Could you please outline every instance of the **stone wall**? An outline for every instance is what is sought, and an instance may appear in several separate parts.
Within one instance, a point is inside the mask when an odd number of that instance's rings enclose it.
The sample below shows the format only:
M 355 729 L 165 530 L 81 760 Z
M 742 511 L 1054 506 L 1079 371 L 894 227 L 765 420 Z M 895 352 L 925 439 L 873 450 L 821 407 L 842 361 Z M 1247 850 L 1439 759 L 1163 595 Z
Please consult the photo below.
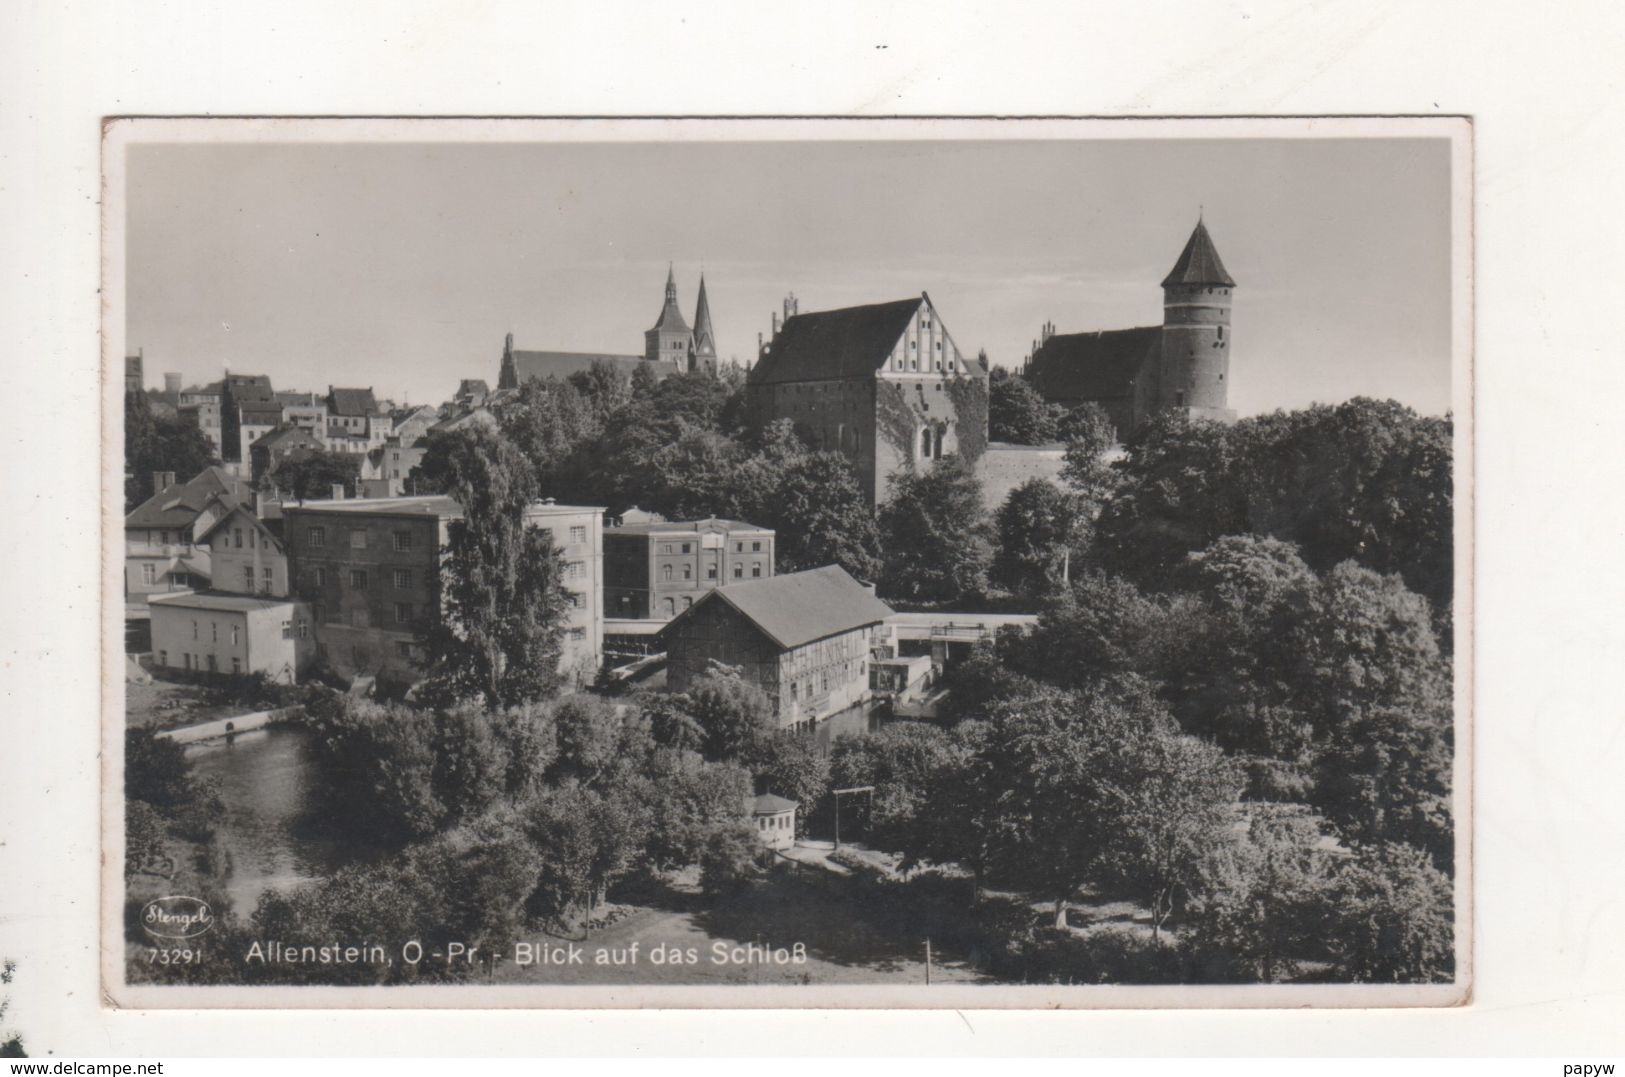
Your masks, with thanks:
M 1031 478 L 1045 478 L 1060 485 L 1060 474 L 1064 461 L 1064 447 L 1058 444 L 1027 446 L 993 442 L 989 444 L 978 465 L 978 474 L 983 486 L 984 501 L 990 513 L 997 511 L 1013 489 Z

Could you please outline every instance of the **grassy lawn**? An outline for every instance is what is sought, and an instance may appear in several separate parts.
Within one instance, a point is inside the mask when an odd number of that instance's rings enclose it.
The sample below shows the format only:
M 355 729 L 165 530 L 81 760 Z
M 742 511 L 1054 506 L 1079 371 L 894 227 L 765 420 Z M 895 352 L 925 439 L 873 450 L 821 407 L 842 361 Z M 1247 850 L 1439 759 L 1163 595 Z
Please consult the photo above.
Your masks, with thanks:
M 186 683 L 164 679 L 161 672 L 148 670 L 154 674 L 151 683 L 143 684 L 126 681 L 126 723 L 132 727 L 148 727 L 162 731 L 255 712 L 267 708 L 257 702 L 232 700 L 220 688 L 197 683 Z
M 691 872 L 664 886 L 637 896 L 620 919 L 577 942 L 583 964 L 518 966 L 506 961 L 494 974 L 497 983 L 698 985 L 737 984 L 925 984 L 924 937 L 874 921 L 873 914 L 838 880 L 823 881 L 776 874 L 738 896 L 713 902 L 699 893 Z M 937 950 L 933 953 L 932 983 L 977 982 L 983 978 L 958 955 Z M 760 962 L 738 949 L 752 945 L 790 952 L 800 942 L 806 955 L 803 963 Z M 567 948 L 567 941 L 538 933 L 528 941 Z M 682 955 L 680 962 L 652 960 L 656 953 Z

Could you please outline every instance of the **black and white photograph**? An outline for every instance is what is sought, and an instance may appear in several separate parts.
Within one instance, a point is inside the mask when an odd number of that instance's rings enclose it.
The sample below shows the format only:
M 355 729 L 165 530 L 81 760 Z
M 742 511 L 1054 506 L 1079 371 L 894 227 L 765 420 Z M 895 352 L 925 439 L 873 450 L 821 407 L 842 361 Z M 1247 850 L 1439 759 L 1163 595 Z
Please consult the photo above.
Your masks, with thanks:
M 1470 122 L 1440 118 L 1305 120 L 111 120 L 104 131 L 106 376 L 124 385 L 105 426 L 105 661 L 102 987 L 117 1006 L 206 1008 L 319 1004 L 376 1007 L 1178 1007 L 1459 1005 L 1472 990 L 1472 400 Z

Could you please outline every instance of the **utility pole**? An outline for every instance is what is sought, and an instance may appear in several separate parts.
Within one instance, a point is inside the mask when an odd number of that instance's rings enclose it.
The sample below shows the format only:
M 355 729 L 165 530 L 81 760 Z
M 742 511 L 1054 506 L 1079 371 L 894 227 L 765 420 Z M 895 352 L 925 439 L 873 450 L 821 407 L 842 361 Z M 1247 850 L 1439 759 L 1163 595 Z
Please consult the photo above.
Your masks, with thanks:
M 926 937 L 925 942 L 925 959 L 926 963 L 925 976 L 925 982 L 928 987 L 931 983 L 932 965 L 932 951 L 930 939 Z

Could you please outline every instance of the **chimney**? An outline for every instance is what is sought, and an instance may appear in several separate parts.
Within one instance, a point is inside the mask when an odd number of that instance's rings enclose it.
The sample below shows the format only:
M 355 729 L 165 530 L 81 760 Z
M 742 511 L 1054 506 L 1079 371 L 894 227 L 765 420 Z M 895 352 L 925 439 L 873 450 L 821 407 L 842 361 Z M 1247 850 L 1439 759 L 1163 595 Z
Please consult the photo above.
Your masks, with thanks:
M 176 484 L 175 471 L 155 471 L 152 476 L 153 480 L 154 494 L 162 493 Z
M 331 499 L 334 501 L 341 501 L 345 499 L 345 487 L 343 483 L 331 483 Z

